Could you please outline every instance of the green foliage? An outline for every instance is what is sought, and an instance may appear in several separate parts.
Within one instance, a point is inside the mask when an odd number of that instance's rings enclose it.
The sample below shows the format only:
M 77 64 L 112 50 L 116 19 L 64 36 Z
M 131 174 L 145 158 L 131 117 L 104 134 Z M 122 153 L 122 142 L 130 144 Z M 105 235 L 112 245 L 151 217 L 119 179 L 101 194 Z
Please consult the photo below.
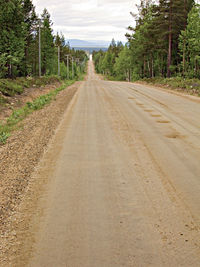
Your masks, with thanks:
M 49 76 L 58 74 L 58 69 L 57 46 L 60 45 L 61 53 L 61 62 L 63 62 L 67 65 L 66 55 L 76 58 L 79 58 L 81 63 L 86 60 L 87 57 L 85 51 L 76 51 L 70 48 L 68 44 L 66 44 L 63 34 L 55 36 L 53 34 L 52 23 L 49 12 L 45 8 L 40 19 L 36 16 L 35 8 L 31 0 L 8 0 L 10 1 L 0 0 L 0 79 L 5 78 L 12 78 L 29 76 L 34 77 L 39 75 L 39 55 L 38 51 L 39 47 L 39 24 L 41 29 L 41 54 L 42 76 Z M 72 64 L 70 59 L 69 66 L 70 68 Z
M 8 102 L 7 99 L 0 94 L 0 105 L 3 105 L 7 103 Z
M 67 74 L 68 76 L 67 72 L 67 70 L 68 72 L 67 67 L 63 61 L 60 65 L 60 75 L 62 79 L 67 79 Z
M 7 60 L 7 55 L 6 53 L 2 53 L 1 55 L 0 53 L 0 78 L 2 78 L 6 76 L 8 71 Z
M 139 5 L 137 5 L 138 10 L 138 14 L 132 14 L 136 22 L 135 28 L 129 26 L 130 33 L 125 34 L 129 42 L 125 47 L 117 45 L 113 40 L 107 52 L 100 51 L 92 53 L 95 64 L 95 68 L 98 73 L 104 74 L 111 79 L 124 80 L 134 80 L 146 78 L 163 77 L 161 78 L 181 76 L 189 78 L 200 77 L 200 6 L 194 4 L 194 0 L 160 0 L 156 1 L 146 0 L 141 0 Z M 181 85 L 183 83 L 179 81 Z
M 4 124 L 0 124 L 0 143 L 5 144 L 6 140 L 17 127 L 18 123 L 22 121 L 24 119 L 30 114 L 34 111 L 41 109 L 46 105 L 50 103 L 55 98 L 58 93 L 75 82 L 75 80 L 70 80 L 72 81 L 65 81 L 61 86 L 56 89 L 45 95 L 43 95 L 37 98 L 31 102 L 27 102 L 25 106 L 19 109 L 13 111 L 11 115 Z
M 108 49 L 108 51 L 104 52 L 101 50 L 98 52 L 93 52 L 93 57 L 95 64 L 95 68 L 98 73 L 101 73 L 106 75 L 110 77 L 114 77 L 115 75 L 114 65 L 115 65 L 117 57 L 118 57 L 120 53 L 123 49 L 124 48 L 122 43 L 120 42 L 116 43 L 113 39 Z
M 112 75 L 113 73 L 113 68 L 114 54 L 110 51 L 107 52 L 107 54 L 106 52 L 102 62 L 102 68 L 105 72 L 108 75 Z
M 132 69 L 131 62 L 131 54 L 130 50 L 126 45 L 121 52 L 120 52 L 118 57 L 116 58 L 116 62 L 114 66 L 114 69 L 115 73 L 119 80 L 127 80 L 127 78 L 130 82 L 131 70 Z
M 10 134 L 6 132 L 0 132 L 0 144 L 3 143 L 1 144 L 5 144 L 7 139 L 9 138 Z
M 197 94 L 200 95 L 200 80 L 198 79 L 192 78 L 194 79 L 188 79 L 180 77 L 165 78 L 159 77 L 155 77 L 157 78 L 144 78 L 143 81 L 144 81 L 151 84 L 157 84 L 166 86 L 175 89 L 179 89 L 177 88 L 183 89 L 189 93 L 193 94 Z
M 14 96 L 14 95 L 23 93 L 24 89 L 25 88 L 29 88 L 33 86 L 39 87 L 43 86 L 57 82 L 61 82 L 61 79 L 57 76 L 43 76 L 45 77 L 31 78 L 18 78 L 14 80 L 8 79 L 0 79 L 0 91 L 2 95 L 9 96 L 9 97 Z M 3 102 L 4 102 L 2 96 L 1 99 L 0 103 Z
M 51 99 L 52 101 L 52 94 L 46 94 L 48 95 L 44 95 L 39 97 L 34 101 L 32 102 L 28 102 L 27 105 L 30 111 L 34 110 L 38 110 L 40 109 L 47 104 L 50 103 Z
M 7 1 L 0 0 L 0 7 L 1 5 L 0 12 L 0 48 L 1 60 L 3 56 L 3 62 L 1 63 L 3 68 L 3 73 L 2 71 L 1 77 L 10 77 L 10 78 L 19 74 L 19 66 L 23 58 L 24 54 L 25 41 L 24 39 L 25 27 L 21 1 L 17 0 L 13 0 Z
M 11 80 L 5 79 L 1 79 L 0 82 L 0 91 L 3 95 L 8 96 L 14 96 L 16 94 L 21 94 L 23 91 L 23 86 L 19 85 L 20 84 L 15 83 Z
M 11 127 L 15 125 L 20 121 L 24 119 L 30 112 L 30 108 L 29 110 L 27 106 L 24 106 L 26 107 L 16 110 L 13 111 L 11 116 L 8 118 L 7 123 L 8 126 Z
M 61 82 L 61 81 L 60 77 L 56 76 L 57 75 L 53 75 L 51 76 L 47 76 L 39 77 L 31 79 L 31 84 L 34 86 L 39 87 L 44 86 L 50 84 L 52 84 L 56 82 Z
M 42 18 L 41 37 L 41 54 L 42 70 L 42 74 L 45 75 L 45 74 L 49 75 L 53 72 L 51 72 L 55 54 L 54 41 L 53 31 L 51 27 L 52 25 L 52 23 L 50 19 L 50 15 L 47 10 L 45 8 L 42 14 Z
M 179 39 L 180 40 L 179 44 L 179 48 L 181 53 L 182 61 L 182 65 L 183 74 L 187 77 L 200 77 L 200 5 L 195 5 L 189 13 L 187 22 L 188 22 L 186 29 L 182 31 Z

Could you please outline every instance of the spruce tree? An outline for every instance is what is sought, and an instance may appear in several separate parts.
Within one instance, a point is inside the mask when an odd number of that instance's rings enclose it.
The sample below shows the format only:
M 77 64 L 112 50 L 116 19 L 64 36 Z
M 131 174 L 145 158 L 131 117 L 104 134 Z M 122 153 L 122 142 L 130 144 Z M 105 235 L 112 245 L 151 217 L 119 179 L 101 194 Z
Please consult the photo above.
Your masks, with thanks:
M 49 74 L 51 73 L 52 65 L 53 59 L 54 61 L 55 54 L 54 39 L 52 27 L 52 22 L 50 19 L 50 15 L 46 8 L 43 12 L 42 15 L 42 20 L 41 39 L 41 48 L 42 68 L 42 75 Z
M 189 11 L 189 9 L 192 3 L 192 1 L 188 1 L 186 0 L 182 1 L 178 0 L 159 0 L 159 4 L 157 7 L 157 12 L 155 21 L 154 26 L 158 29 L 157 33 L 157 38 L 162 40 L 166 40 L 167 42 L 167 48 L 166 46 L 167 54 L 167 77 L 171 77 L 171 73 L 172 65 L 177 65 L 179 60 L 177 51 L 178 49 L 178 39 L 181 32 L 184 28 L 186 24 L 186 18 Z
M 35 53 L 39 51 L 34 51 L 36 50 L 36 46 L 35 44 L 36 38 L 35 38 L 38 26 L 38 19 L 35 12 L 35 8 L 33 5 L 31 0 L 22 0 L 22 6 L 23 16 L 25 27 L 25 33 L 24 31 L 25 37 L 24 35 L 25 41 L 24 55 L 23 64 L 21 68 L 22 72 L 22 74 L 25 76 L 29 74 L 33 74 L 34 72 L 33 68 L 34 66 Z
M 181 33 L 180 38 L 179 46 L 183 60 L 184 75 L 186 75 L 191 78 L 194 77 L 198 77 L 199 79 L 200 73 L 200 5 L 195 5 L 189 13 L 187 22 L 188 22 L 186 29 Z M 184 62 L 184 56 L 188 60 Z
M 3 72 L 0 76 L 12 78 L 19 74 L 19 67 L 21 63 L 24 56 L 25 40 L 25 24 L 23 18 L 22 6 L 20 0 L 9 0 L 11 1 L 0 0 L 0 56 L 0 60 L 4 59 L 3 60 Z

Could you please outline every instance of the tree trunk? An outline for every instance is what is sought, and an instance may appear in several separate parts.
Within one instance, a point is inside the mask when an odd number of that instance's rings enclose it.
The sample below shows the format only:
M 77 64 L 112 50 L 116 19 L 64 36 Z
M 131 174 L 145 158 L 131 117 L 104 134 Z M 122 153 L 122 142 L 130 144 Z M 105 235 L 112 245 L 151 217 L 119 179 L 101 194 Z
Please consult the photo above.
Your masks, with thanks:
M 185 57 L 186 45 L 185 38 L 184 36 L 183 50 L 183 77 L 185 73 L 185 67 L 186 63 L 185 65 L 186 62 Z
M 143 74 L 144 72 L 144 77 L 146 77 L 146 61 L 144 57 L 144 67 Z
M 12 71 L 12 64 L 10 62 L 8 65 L 8 78 L 12 79 L 13 78 Z
M 197 77 L 197 59 L 195 59 L 195 77 Z
M 148 65 L 149 77 L 151 77 L 151 70 L 149 61 L 148 59 L 148 63 L 147 61 Z
M 186 53 L 186 42 L 185 37 L 184 35 L 183 50 L 183 77 L 185 73 L 185 72 L 186 58 L 185 60 L 186 55 L 185 51 Z M 184 0 L 184 12 L 186 16 L 184 24 L 184 31 L 186 31 L 187 16 L 186 9 L 186 1 L 188 0 Z
M 172 49 L 172 37 L 171 26 L 170 24 L 169 35 L 169 40 L 168 55 L 167 70 L 167 77 L 170 77 L 171 75 L 170 67 L 171 65 Z
M 131 74 L 130 69 L 128 71 L 128 80 L 130 83 L 131 80 L 131 76 L 130 78 Z
M 170 1 L 170 7 L 169 22 L 169 28 L 168 43 L 169 41 L 168 46 L 168 53 L 167 68 L 167 77 L 170 77 L 171 75 L 170 67 L 171 65 L 172 49 L 172 1 Z
M 153 55 L 152 57 L 152 61 L 151 74 L 152 79 L 154 76 L 154 66 Z
M 27 76 L 28 75 L 27 68 L 28 54 L 28 48 L 26 48 L 30 45 L 27 43 L 27 47 L 25 47 L 25 51 L 24 52 L 25 56 L 24 61 L 24 71 L 23 75 Z

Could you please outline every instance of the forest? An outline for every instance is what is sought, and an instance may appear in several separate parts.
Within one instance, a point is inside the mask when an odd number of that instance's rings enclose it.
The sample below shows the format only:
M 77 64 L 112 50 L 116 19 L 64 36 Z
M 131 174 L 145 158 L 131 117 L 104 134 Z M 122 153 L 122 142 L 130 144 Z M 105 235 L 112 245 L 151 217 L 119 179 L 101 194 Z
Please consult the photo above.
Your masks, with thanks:
M 126 80 L 133 81 L 142 79 L 147 80 L 166 79 L 170 80 L 176 77 L 176 81 L 180 82 L 185 79 L 200 79 L 200 6 L 192 0 L 161 0 L 157 1 L 145 0 L 141 0 L 140 5 L 136 6 L 138 10 L 137 14 L 130 13 L 135 21 L 135 27 L 128 26 L 129 33 L 126 34 L 127 40 L 126 45 L 112 40 L 107 52 L 100 51 L 93 53 L 93 58 L 95 62 L 96 72 L 104 74 L 109 78 L 116 80 Z
M 69 44 L 65 42 L 65 39 L 61 32 L 55 36 L 52 28 L 53 24 L 49 13 L 46 8 L 40 16 L 36 15 L 35 7 L 31 0 L 8 0 L 10 1 L 0 0 L 0 75 L 0 79 L 22 77 L 48 76 L 60 74 L 61 78 L 76 78 L 84 67 L 85 61 L 87 56 L 84 51 L 76 51 L 70 48 Z M 41 62 L 39 65 L 39 50 L 41 51 Z M 69 60 L 68 65 L 70 73 L 67 72 L 67 59 Z M 58 57 L 60 57 L 60 71 L 58 65 Z M 41 48 L 39 49 L 39 39 Z M 60 56 L 59 53 L 58 48 L 60 51 Z

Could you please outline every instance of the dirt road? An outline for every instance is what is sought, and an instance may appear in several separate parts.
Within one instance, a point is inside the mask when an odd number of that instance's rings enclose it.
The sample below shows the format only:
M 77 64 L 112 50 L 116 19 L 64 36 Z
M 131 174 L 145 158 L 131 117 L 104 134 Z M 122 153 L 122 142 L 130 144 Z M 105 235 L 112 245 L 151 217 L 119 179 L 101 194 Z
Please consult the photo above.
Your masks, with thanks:
M 66 113 L 53 141 L 42 162 L 37 175 L 48 177 L 50 181 L 40 202 L 44 213 L 33 222 L 40 225 L 36 235 L 33 253 L 29 263 L 30 267 L 68 267 L 157 266 L 200 266 L 200 106 L 200 102 L 196 97 L 179 96 L 164 90 L 130 83 L 102 81 L 94 72 L 93 65 L 90 61 L 88 79 L 83 83 L 74 97 Z

